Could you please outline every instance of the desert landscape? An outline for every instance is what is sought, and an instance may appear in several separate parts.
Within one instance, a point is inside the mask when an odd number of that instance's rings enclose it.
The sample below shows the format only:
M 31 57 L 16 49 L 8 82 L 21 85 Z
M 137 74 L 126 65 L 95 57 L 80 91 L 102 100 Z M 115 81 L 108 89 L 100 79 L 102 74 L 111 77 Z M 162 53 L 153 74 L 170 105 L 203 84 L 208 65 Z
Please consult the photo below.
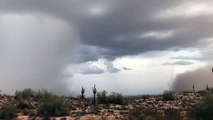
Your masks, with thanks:
M 95 99 L 96 103 L 94 104 L 93 98 L 77 97 L 79 98 L 57 96 L 52 93 L 45 90 L 39 91 L 37 93 L 30 89 L 25 89 L 22 91 L 17 91 L 15 96 L 1 95 L 0 98 L 0 118 L 3 119 L 29 120 L 191 120 L 195 116 L 195 120 L 197 119 L 196 112 L 192 112 L 202 101 L 210 93 L 212 98 L 211 90 L 213 89 L 194 92 L 191 91 L 187 92 L 177 93 L 169 91 L 165 91 L 163 95 L 158 95 L 154 96 L 148 95 L 125 97 L 118 93 L 113 93 L 108 96 L 106 91 L 98 92 Z M 41 104 L 47 104 L 42 109 Z M 43 99 L 43 102 L 38 99 Z M 212 101 L 213 99 L 207 99 Z M 61 102 L 59 103 L 53 101 L 55 101 Z M 211 104 L 209 107 L 212 108 Z M 193 117 L 191 114 L 195 115 Z
M 213 0 L 0 0 L 0 120 L 213 120 Z

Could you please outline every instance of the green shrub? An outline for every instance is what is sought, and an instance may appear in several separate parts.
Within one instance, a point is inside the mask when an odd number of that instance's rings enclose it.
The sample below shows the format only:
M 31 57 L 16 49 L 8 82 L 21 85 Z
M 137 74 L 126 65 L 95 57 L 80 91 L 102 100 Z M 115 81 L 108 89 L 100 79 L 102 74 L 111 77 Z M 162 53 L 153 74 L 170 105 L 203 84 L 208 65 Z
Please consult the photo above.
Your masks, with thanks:
M 124 104 L 124 102 L 125 102 L 123 97 L 122 94 L 113 92 L 109 95 L 108 96 L 106 91 L 101 91 L 103 92 L 99 92 L 97 95 L 97 101 L 98 99 L 99 103 L 104 104 Z
M 141 98 L 144 99 L 148 99 L 152 96 L 148 95 L 142 95 Z
M 30 88 L 26 88 L 26 89 L 20 91 L 16 91 L 15 96 L 16 101 L 17 100 L 24 99 L 25 100 L 31 98 L 29 97 L 34 97 L 35 96 L 35 92 L 31 89 Z
M 124 99 L 122 95 L 123 94 L 112 92 L 108 97 L 108 102 L 114 104 L 123 104 L 124 103 Z
M 39 104 L 38 113 L 43 116 L 62 116 L 69 115 L 70 109 L 71 111 L 71 106 L 69 102 L 64 98 L 63 97 L 59 97 L 50 92 L 49 92 L 45 90 L 41 91 L 39 91 L 37 95 L 38 102 Z
M 174 100 L 174 92 L 172 91 L 164 91 L 163 96 L 163 100 L 166 101 Z
M 134 109 L 130 109 L 128 114 L 127 117 L 129 120 L 145 120 L 146 117 L 143 113 L 143 111 L 141 107 L 134 107 Z
M 107 104 L 108 102 L 107 93 L 104 89 L 104 91 L 100 92 L 97 93 L 97 99 L 99 102 L 99 103 L 103 104 Z
M 17 110 L 13 102 L 8 102 L 10 103 L 7 103 L 1 107 L 0 112 L 0 119 L 13 119 L 15 116 L 16 118 Z
M 213 88 L 209 88 L 209 92 L 212 93 L 213 93 Z
M 213 93 L 211 92 L 209 93 L 202 99 L 201 103 L 196 106 L 197 107 L 192 108 L 191 113 L 190 111 L 190 116 L 195 119 L 198 120 L 213 120 Z
M 16 107 L 19 109 L 23 109 L 21 110 L 26 109 L 32 109 L 33 107 L 30 102 L 30 101 L 22 99 L 16 101 Z
M 174 120 L 172 119 L 164 119 L 163 115 L 160 113 L 155 109 L 150 108 L 144 109 L 140 107 L 136 107 L 135 105 L 134 109 L 130 109 L 128 116 L 127 116 L 129 120 Z
M 21 110 L 26 109 L 31 109 L 32 107 L 31 102 L 33 101 L 29 98 L 34 97 L 35 97 L 36 93 L 37 92 L 35 92 L 31 89 L 30 88 L 26 88 L 26 89 L 20 91 L 16 91 L 15 96 L 16 103 L 16 107 L 19 109 L 23 109 Z
M 172 109 L 168 109 L 166 110 L 165 111 L 165 119 L 168 120 L 170 119 L 175 120 L 183 120 L 183 117 L 181 115 L 179 110 Z
M 159 112 L 158 113 L 157 109 L 149 108 L 148 109 L 144 109 L 144 111 L 143 112 L 146 117 L 146 119 L 144 120 L 174 120 L 172 119 L 165 119 L 163 115 Z

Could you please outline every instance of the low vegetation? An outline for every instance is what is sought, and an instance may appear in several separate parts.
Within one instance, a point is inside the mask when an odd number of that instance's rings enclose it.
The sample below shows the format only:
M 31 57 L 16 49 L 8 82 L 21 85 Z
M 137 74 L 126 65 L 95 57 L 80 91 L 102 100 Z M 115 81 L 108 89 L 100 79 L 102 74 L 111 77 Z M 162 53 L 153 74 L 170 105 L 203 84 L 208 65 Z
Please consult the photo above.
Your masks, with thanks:
M 27 88 L 25 89 L 20 91 L 16 91 L 15 95 L 16 105 L 17 108 L 22 110 L 25 109 L 32 109 L 33 107 L 31 104 L 33 96 L 34 98 L 36 94 L 36 92 L 29 88 Z
M 15 96 L 15 101 L 16 105 L 15 107 L 21 110 L 32 109 L 33 107 L 33 101 L 36 101 L 38 109 L 37 108 L 38 115 L 43 116 L 62 116 L 69 115 L 71 109 L 71 105 L 69 101 L 62 97 L 60 97 L 46 90 L 41 90 L 37 92 L 36 92 L 31 89 L 28 88 L 20 91 L 16 91 Z
M 167 109 L 165 112 L 165 113 L 164 119 L 167 120 L 171 120 L 169 119 L 176 120 L 183 120 L 183 117 L 181 115 L 179 110 L 171 109 Z
M 1 107 L 0 112 L 0 119 L 7 119 L 5 120 L 13 119 L 16 115 L 18 111 L 16 107 L 15 106 L 14 102 L 9 102 L 5 104 Z
M 164 115 L 159 112 L 155 109 L 144 109 L 140 107 L 134 107 L 134 109 L 131 109 L 129 114 L 128 115 L 128 119 L 133 120 L 183 120 L 183 118 L 180 114 L 180 111 L 173 109 L 169 109 L 165 110 Z
M 30 98 L 35 96 L 36 94 L 36 92 L 29 88 L 27 88 L 25 89 L 20 91 L 16 91 L 15 96 L 16 101 L 17 100 L 24 99 L 25 100 L 30 99 Z
M 113 92 L 109 95 L 108 96 L 106 91 L 101 91 L 103 92 L 99 92 L 97 95 L 97 99 L 100 104 L 120 104 L 121 105 L 125 103 L 124 99 L 122 95 L 123 94 Z
M 46 90 L 34 91 L 31 89 L 26 89 L 16 92 L 14 97 L 12 96 L 2 96 L 2 98 L 6 98 L 0 101 L 0 119 L 14 119 L 18 114 L 32 116 L 39 116 L 42 118 L 56 117 L 63 116 L 77 116 L 75 117 L 83 116 L 87 114 L 91 114 L 99 116 L 103 114 L 115 115 L 114 112 L 119 110 L 119 114 L 125 118 L 129 119 L 164 120 L 170 120 L 168 119 L 177 120 L 187 119 L 198 120 L 213 120 L 213 89 L 204 90 L 204 91 L 191 92 L 175 93 L 171 91 L 164 91 L 163 95 L 159 95 L 155 96 L 145 95 L 137 97 L 124 98 L 122 94 L 113 92 L 109 94 L 105 91 L 97 92 L 95 85 L 92 90 L 94 94 L 94 99 L 86 99 L 84 96 L 85 90 L 86 89 L 82 88 L 80 98 L 69 98 L 58 96 L 53 93 Z M 96 105 L 91 105 L 95 103 Z M 98 104 L 103 104 L 99 106 Z M 128 105 L 126 104 L 128 101 Z
M 213 120 L 213 89 L 211 89 L 202 100 L 200 103 L 200 104 L 197 105 L 193 108 L 192 109 L 190 113 L 190 117 L 194 118 L 196 120 Z
M 49 92 L 45 90 L 41 91 L 39 91 L 37 95 L 38 102 L 39 106 L 38 109 L 38 113 L 43 116 L 64 116 L 69 115 L 71 109 L 71 105 L 65 98 L 61 97 L 59 97 L 50 92 Z
M 170 101 L 175 99 L 174 96 L 174 92 L 172 91 L 164 91 L 163 96 L 163 100 L 166 101 Z
M 142 95 L 141 98 L 144 99 L 148 99 L 152 96 L 150 95 Z

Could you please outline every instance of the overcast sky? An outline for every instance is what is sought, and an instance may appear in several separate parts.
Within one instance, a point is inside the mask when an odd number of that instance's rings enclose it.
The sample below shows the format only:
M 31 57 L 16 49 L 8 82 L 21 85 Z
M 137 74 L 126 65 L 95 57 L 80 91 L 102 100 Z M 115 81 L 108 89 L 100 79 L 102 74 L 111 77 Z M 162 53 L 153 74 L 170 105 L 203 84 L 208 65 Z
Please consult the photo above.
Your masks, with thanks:
M 92 94 L 92 86 L 96 84 L 98 91 L 105 90 L 119 92 L 125 95 L 152 94 L 159 94 L 166 90 L 174 90 L 179 91 L 186 90 L 190 90 L 193 84 L 195 84 L 195 88 L 204 89 L 206 84 L 213 85 L 213 77 L 211 77 L 211 70 L 213 55 L 213 0 L 89 0 L 0 0 L 0 88 L 3 92 L 12 94 L 15 90 L 19 90 L 25 88 L 32 88 L 36 90 L 44 88 L 59 94 L 79 95 L 81 86 L 85 87 L 87 96 Z M 193 77 L 199 74 L 199 77 Z

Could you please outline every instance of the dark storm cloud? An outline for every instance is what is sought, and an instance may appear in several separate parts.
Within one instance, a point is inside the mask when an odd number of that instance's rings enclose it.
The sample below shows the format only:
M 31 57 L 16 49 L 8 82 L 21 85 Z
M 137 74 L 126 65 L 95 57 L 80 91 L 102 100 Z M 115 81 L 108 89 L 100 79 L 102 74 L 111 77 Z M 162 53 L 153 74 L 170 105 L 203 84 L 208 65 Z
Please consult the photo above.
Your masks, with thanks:
M 81 45 L 80 45 L 77 53 L 81 53 L 79 54 L 75 54 L 73 57 L 75 63 L 83 63 L 89 61 L 96 61 L 101 58 L 103 58 L 103 55 L 102 54 L 106 52 L 106 49 L 103 49 L 95 46 Z
M 212 16 L 204 16 L 200 15 L 186 18 L 180 16 L 177 18 L 168 17 L 164 19 L 157 17 L 163 13 L 167 14 L 166 10 L 172 10 L 179 6 L 198 4 L 199 6 L 200 0 L 182 2 L 178 0 L 151 0 L 120 0 L 116 1 L 112 0 L 103 1 L 95 0 L 90 1 L 82 0 L 74 0 L 70 1 L 66 0 L 59 0 L 61 1 L 54 0 L 50 2 L 47 0 L 39 0 L 33 1 L 21 0 L 17 1 L 11 0 L 1 1 L 0 8 L 2 12 L 6 12 L 32 14 L 43 14 L 57 17 L 66 21 L 76 26 L 80 36 L 80 40 L 82 44 L 90 46 L 95 46 L 100 49 L 106 49 L 106 51 L 98 51 L 99 56 L 91 54 L 81 55 L 79 61 L 86 61 L 95 60 L 100 57 L 104 57 L 111 60 L 117 57 L 125 55 L 133 55 L 155 50 L 166 50 L 170 49 L 174 50 L 178 50 L 183 48 L 204 47 L 208 44 L 204 39 L 212 36 Z M 202 3 L 213 3 L 209 0 L 206 0 Z M 168 37 L 167 33 L 173 31 Z M 142 37 L 148 35 L 150 37 Z M 175 12 L 179 12 L 178 10 L 174 11 Z
M 122 2 L 117 6 L 115 10 L 111 9 L 111 13 L 91 19 L 85 22 L 80 23 L 79 26 L 81 33 L 81 42 L 84 44 L 93 45 L 108 49 L 108 51 L 102 55 L 109 56 L 113 58 L 124 55 L 133 55 L 141 53 L 148 51 L 157 50 L 178 49 L 196 47 L 205 47 L 208 43 L 203 39 L 207 37 L 211 37 L 212 33 L 210 29 L 212 29 L 211 25 L 212 21 L 209 21 L 212 16 L 202 19 L 199 17 L 191 19 L 187 19 L 183 18 L 181 22 L 179 19 L 161 20 L 155 19 L 153 16 L 162 10 L 167 9 L 168 6 L 163 4 L 164 3 L 159 2 L 158 6 L 154 6 L 154 4 L 149 3 L 156 3 L 152 1 L 148 2 L 149 1 L 134 1 L 130 3 L 128 2 Z M 163 35 L 161 34 L 166 34 L 165 31 L 174 31 L 174 33 L 169 36 L 160 40 L 157 38 Z M 144 35 L 149 34 L 150 32 L 150 37 L 139 37 Z M 169 4 L 170 2 L 166 3 Z M 143 4 L 146 3 L 146 5 Z
M 164 65 L 192 65 L 193 63 L 194 62 L 186 61 L 177 61 L 175 62 L 169 63 L 169 62 L 161 64 Z
M 106 65 L 109 72 L 114 73 L 121 71 L 110 62 L 119 57 L 126 55 L 135 55 L 150 51 L 173 50 L 191 49 L 192 48 L 202 49 L 208 47 L 211 43 L 210 39 L 213 33 L 213 19 L 211 10 L 212 0 L 189 0 L 187 1 L 173 0 L 99 0 L 13 0 L 0 0 L 0 24 L 0 32 L 0 48 L 1 62 L 0 73 L 1 81 L 8 79 L 6 88 L 18 87 L 9 85 L 19 83 L 25 83 L 27 85 L 19 84 L 20 89 L 29 85 L 34 86 L 55 89 L 55 85 L 63 92 L 65 83 L 57 81 L 63 80 L 62 70 L 67 64 L 78 63 L 84 63 L 88 61 L 96 61 L 101 58 L 107 59 Z M 104 72 L 97 68 L 93 68 L 94 71 L 83 71 L 81 74 L 98 73 Z M 10 19 L 2 22 L 2 18 L 8 15 L 16 16 L 17 19 Z M 196 3 L 198 9 L 187 10 Z M 24 19 L 29 16 L 33 16 L 29 21 Z M 185 11 L 178 10 L 183 7 Z M 67 30 L 67 27 L 73 29 L 75 30 Z M 24 30 L 25 25 L 29 27 Z M 16 21 L 25 21 L 20 23 Z M 29 42 L 31 39 L 33 42 Z M 208 51 L 203 51 L 207 53 Z

